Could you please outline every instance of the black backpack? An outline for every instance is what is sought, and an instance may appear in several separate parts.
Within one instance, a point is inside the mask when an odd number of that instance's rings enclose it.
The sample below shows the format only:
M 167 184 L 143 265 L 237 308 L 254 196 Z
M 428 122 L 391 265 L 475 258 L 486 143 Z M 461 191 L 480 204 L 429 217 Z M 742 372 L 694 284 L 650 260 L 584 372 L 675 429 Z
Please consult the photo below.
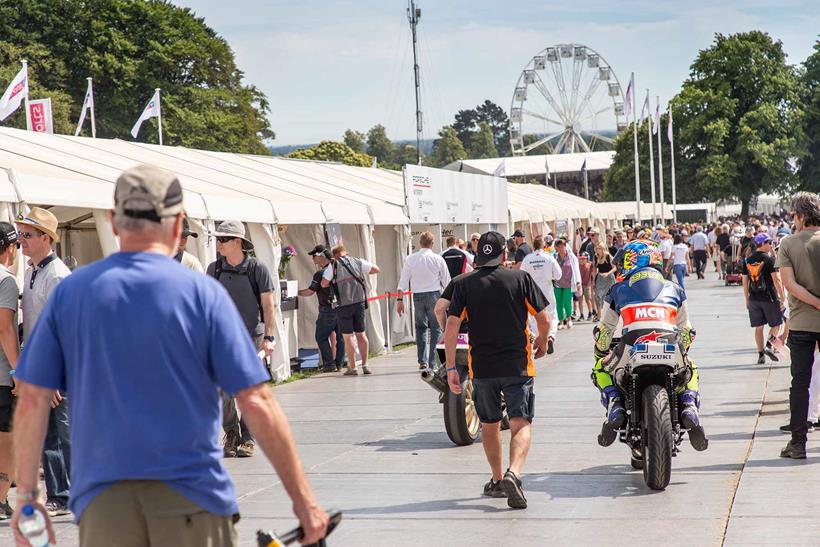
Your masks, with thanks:
M 264 317 L 263 308 L 261 302 L 261 296 L 258 284 L 256 278 L 257 259 L 249 256 L 247 269 L 243 272 L 230 272 L 239 275 L 247 275 L 258 306 L 260 322 L 264 323 Z M 218 282 L 222 273 L 222 260 L 218 259 L 215 264 L 213 276 Z
M 748 289 L 750 294 L 763 295 L 771 297 L 771 291 L 765 275 L 765 269 L 766 261 L 761 259 L 759 262 L 747 262 L 746 266 L 748 273 Z

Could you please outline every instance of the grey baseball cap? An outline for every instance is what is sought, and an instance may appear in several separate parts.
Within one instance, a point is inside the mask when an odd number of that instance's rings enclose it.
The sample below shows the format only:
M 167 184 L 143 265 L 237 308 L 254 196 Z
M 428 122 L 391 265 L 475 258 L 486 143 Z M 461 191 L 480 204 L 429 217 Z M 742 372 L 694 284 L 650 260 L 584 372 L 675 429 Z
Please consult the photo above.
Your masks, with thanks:
M 115 214 L 159 222 L 162 218 L 174 216 L 183 211 L 183 194 L 181 185 L 177 177 L 172 172 L 149 165 L 141 164 L 126 170 L 117 178 L 114 195 Z

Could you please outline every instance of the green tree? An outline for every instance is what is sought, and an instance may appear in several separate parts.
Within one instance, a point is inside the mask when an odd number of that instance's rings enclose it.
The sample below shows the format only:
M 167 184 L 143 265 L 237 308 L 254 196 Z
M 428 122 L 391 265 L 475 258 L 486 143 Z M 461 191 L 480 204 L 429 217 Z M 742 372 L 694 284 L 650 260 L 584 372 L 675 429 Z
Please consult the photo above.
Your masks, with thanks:
M 807 138 L 807 155 L 799 160 L 799 175 L 802 189 L 815 192 L 820 192 L 820 42 L 815 42 L 814 51 L 804 63 L 804 72 L 802 76 L 802 86 L 803 102 L 805 111 L 804 128 Z
M 350 129 L 347 129 L 344 134 L 343 140 L 345 144 L 355 152 L 365 152 L 365 143 L 366 135 L 358 131 Z
M 385 127 L 379 124 L 371 128 L 367 134 L 367 153 L 376 158 L 380 165 L 391 162 L 395 151 L 395 148 L 392 142 L 387 136 Z
M 700 52 L 691 67 L 690 75 L 672 102 L 674 112 L 678 201 L 699 201 L 738 198 L 743 216 L 748 214 L 750 202 L 763 192 L 787 192 L 797 180 L 789 164 L 789 159 L 804 157 L 805 147 L 802 125 L 803 115 L 799 99 L 799 82 L 795 69 L 786 64 L 782 46 L 760 30 L 727 36 L 718 33 L 712 46 Z M 625 132 L 617 138 L 615 162 L 605 179 L 605 198 L 610 199 L 634 199 L 632 165 L 631 134 Z M 640 144 L 641 158 L 646 157 Z M 642 197 L 649 195 L 642 190 Z
M 795 69 L 787 64 L 781 43 L 773 41 L 769 35 L 758 31 L 726 36 L 718 34 L 712 47 L 700 52 L 692 66 L 690 77 L 684 83 L 682 91 L 673 101 L 681 145 L 681 180 L 698 185 L 707 199 L 734 197 L 742 201 L 741 214 L 747 216 L 751 200 L 763 192 L 786 192 L 795 181 L 788 159 L 805 155 L 805 144 L 802 129 L 803 114 L 799 100 L 799 84 Z
M 400 170 L 405 165 L 409 164 L 413 165 L 417 164 L 417 150 L 415 146 L 409 144 L 405 144 L 400 146 L 397 146 L 391 163 L 395 165 L 395 170 Z
M 30 77 L 39 96 L 51 96 L 55 114 L 55 131 L 71 132 L 79 114 L 86 88 L 86 76 L 94 77 L 95 107 L 98 137 L 130 138 L 130 129 L 155 88 L 161 88 L 164 138 L 166 144 L 236 152 L 269 153 L 263 141 L 274 137 L 266 117 L 269 110 L 267 99 L 255 86 L 242 84 L 243 73 L 237 68 L 230 46 L 189 9 L 175 6 L 164 0 L 139 1 L 123 0 L 20 0 L 0 3 L 0 58 L 5 69 L 0 75 L 7 76 L 8 66 L 17 66 L 20 56 L 25 55 L 30 63 Z M 142 128 L 139 139 L 156 143 L 155 119 Z
M 471 135 L 469 151 L 469 156 L 471 159 L 490 158 L 498 157 L 498 151 L 495 145 L 492 130 L 486 122 L 479 123 L 479 130 Z
M 432 162 L 433 166 L 442 167 L 455 161 L 466 159 L 468 156 L 463 145 L 459 139 L 455 129 L 451 126 L 444 126 L 439 132 L 439 139 L 435 140 L 433 145 Z
M 323 141 L 312 147 L 305 149 L 297 149 L 286 156 L 289 158 L 322 161 L 330 161 L 343 163 L 347 165 L 366 167 L 371 167 L 374 158 L 362 152 L 356 152 L 344 143 L 335 141 Z
M 494 148 L 503 155 L 507 155 L 510 151 L 509 132 L 509 120 L 507 114 L 501 107 L 489 100 L 485 101 L 474 109 L 459 110 L 455 116 L 455 120 L 452 126 L 456 132 L 465 149 L 472 148 L 473 137 L 480 131 L 480 124 L 485 123 L 489 126 L 492 133 Z
M 616 136 L 613 147 L 616 153 L 614 162 L 604 175 L 604 182 L 602 198 L 605 201 L 630 201 L 635 199 L 634 173 L 633 131 L 631 123 L 623 132 Z M 647 135 L 647 121 L 638 127 L 638 140 L 641 198 L 645 203 L 651 200 L 651 184 L 649 168 L 649 147 Z M 662 153 L 664 192 L 665 201 L 671 204 L 671 165 L 668 141 L 665 134 L 669 116 L 663 115 L 660 122 L 662 142 Z M 699 191 L 688 184 L 677 184 L 677 202 L 700 201 Z M 657 145 L 657 135 L 653 135 L 654 160 L 656 179 L 656 199 L 660 202 L 660 184 L 659 161 Z M 680 162 L 680 156 L 676 154 L 676 168 Z

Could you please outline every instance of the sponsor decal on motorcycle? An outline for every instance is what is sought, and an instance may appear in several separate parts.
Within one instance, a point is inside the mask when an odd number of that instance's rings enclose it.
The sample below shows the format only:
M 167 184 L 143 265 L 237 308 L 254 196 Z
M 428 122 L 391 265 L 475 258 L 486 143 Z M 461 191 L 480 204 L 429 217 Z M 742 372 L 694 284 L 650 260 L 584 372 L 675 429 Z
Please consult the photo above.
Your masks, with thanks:
M 677 308 L 671 305 L 657 304 L 641 304 L 626 306 L 621 311 L 624 327 L 636 322 L 654 322 L 673 326 L 676 324 Z

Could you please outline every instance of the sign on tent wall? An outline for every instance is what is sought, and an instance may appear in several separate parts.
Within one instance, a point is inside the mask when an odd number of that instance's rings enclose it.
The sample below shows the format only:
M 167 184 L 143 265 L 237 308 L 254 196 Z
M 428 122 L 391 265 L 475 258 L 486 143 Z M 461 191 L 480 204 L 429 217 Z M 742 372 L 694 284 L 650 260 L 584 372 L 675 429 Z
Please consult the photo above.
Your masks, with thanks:
M 491 176 L 464 173 L 413 165 L 406 165 L 404 173 L 406 204 L 411 224 L 476 224 L 505 223 L 507 219 L 507 183 L 505 179 Z

